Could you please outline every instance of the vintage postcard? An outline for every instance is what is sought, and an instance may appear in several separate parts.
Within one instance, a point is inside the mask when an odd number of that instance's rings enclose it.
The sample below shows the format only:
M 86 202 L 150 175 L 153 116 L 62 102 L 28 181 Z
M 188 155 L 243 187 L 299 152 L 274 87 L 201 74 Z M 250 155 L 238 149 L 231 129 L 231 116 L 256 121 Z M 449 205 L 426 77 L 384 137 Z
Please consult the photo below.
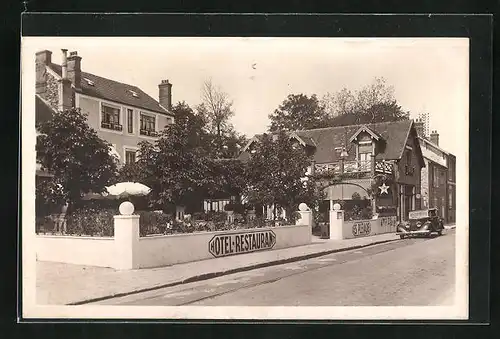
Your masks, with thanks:
M 468 319 L 469 39 L 463 38 L 273 38 L 22 37 L 22 255 L 22 316 L 26 319 L 196 319 L 331 320 Z

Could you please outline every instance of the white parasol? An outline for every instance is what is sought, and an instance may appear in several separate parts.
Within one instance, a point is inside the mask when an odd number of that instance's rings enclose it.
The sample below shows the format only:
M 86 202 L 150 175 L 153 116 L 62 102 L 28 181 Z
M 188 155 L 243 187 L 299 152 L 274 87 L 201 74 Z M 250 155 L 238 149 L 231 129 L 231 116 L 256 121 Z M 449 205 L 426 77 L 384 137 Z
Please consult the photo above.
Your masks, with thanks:
M 122 182 L 105 188 L 108 194 L 107 197 L 116 199 L 125 198 L 131 196 L 144 196 L 150 193 L 151 189 L 145 185 L 137 182 Z M 133 214 L 134 210 L 134 205 L 128 201 L 122 202 L 119 207 L 119 210 L 122 215 L 129 215 Z
M 137 182 L 123 182 L 110 186 L 106 187 L 107 194 L 111 197 L 118 198 L 125 198 L 131 196 L 144 196 L 150 193 L 151 189 L 145 185 Z

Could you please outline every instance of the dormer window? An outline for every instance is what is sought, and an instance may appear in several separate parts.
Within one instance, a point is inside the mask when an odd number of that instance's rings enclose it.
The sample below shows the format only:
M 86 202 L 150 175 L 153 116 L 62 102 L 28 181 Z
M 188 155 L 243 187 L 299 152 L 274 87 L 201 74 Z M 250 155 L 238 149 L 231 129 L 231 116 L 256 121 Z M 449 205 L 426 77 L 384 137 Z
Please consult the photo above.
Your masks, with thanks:
M 138 93 L 132 90 L 129 90 L 129 93 L 134 97 L 138 98 L 139 97 Z
M 361 126 L 351 137 L 349 141 L 356 144 L 357 154 L 357 158 L 358 170 L 363 171 L 370 171 L 372 166 L 373 157 L 376 151 L 376 143 L 383 141 L 383 137 L 378 133 L 371 129 L 367 126 Z
M 94 86 L 95 84 L 93 81 L 87 78 L 83 78 L 89 86 Z

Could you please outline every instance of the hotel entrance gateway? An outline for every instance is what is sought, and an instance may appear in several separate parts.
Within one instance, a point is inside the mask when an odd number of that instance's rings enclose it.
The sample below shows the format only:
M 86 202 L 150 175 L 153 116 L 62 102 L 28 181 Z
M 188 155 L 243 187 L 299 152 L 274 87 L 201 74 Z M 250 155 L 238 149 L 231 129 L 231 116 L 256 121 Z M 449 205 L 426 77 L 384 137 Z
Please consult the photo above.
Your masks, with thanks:
M 371 185 L 371 179 L 358 179 L 353 182 L 348 181 L 334 184 L 329 186 L 324 189 L 326 196 L 323 203 L 320 207 L 319 212 L 328 216 L 328 212 L 332 210 L 335 203 L 342 201 L 351 209 L 354 204 L 361 208 L 370 206 L 375 208 L 376 213 L 380 216 L 396 216 L 398 221 L 408 220 L 409 212 L 418 209 L 417 202 L 419 198 L 419 194 L 415 193 L 416 189 L 414 185 L 397 184 L 391 185 L 386 185 L 384 183 L 376 188 L 380 191 L 378 199 L 369 198 L 368 190 Z M 362 199 L 353 199 L 356 195 Z M 393 198 L 394 191 L 398 193 Z

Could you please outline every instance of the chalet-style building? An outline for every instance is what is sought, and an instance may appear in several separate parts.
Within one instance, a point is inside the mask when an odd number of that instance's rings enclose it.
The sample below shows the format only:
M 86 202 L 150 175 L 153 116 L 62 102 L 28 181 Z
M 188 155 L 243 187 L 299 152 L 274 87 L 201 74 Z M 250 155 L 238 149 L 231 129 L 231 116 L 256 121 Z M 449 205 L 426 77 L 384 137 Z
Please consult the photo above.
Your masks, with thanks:
M 439 147 L 439 134 L 435 130 L 430 133 L 429 137 L 425 134 L 423 126 L 424 122 L 418 119 L 415 124 L 424 159 L 426 165 L 421 174 L 422 204 L 422 208 L 437 208 L 439 214 L 446 222 L 451 223 L 455 222 L 456 206 L 455 175 L 456 157 L 452 154 Z
M 88 113 L 88 123 L 97 133 L 99 137 L 112 145 L 112 153 L 119 158 L 121 163 L 135 162 L 138 143 L 142 140 L 154 140 L 158 134 L 165 126 L 174 122 L 174 116 L 171 111 L 172 95 L 171 91 L 172 85 L 168 80 L 162 80 L 159 86 L 159 97 L 158 101 L 147 94 L 137 86 L 126 84 L 82 71 L 82 58 L 75 52 L 70 52 L 67 57 L 67 50 L 62 49 L 62 65 L 52 63 L 52 52 L 47 50 L 36 52 L 36 123 L 50 118 L 53 112 L 73 108 L 80 108 L 83 113 Z
M 425 165 L 416 131 L 412 119 L 401 121 L 314 129 L 291 132 L 290 136 L 306 149 L 311 158 L 311 165 L 307 174 L 320 175 L 327 185 L 330 179 L 342 174 L 342 181 L 326 187 L 325 192 L 330 208 L 335 201 L 345 201 L 352 200 L 354 196 L 372 200 L 372 205 L 376 214 L 380 216 L 392 215 L 397 216 L 399 220 L 407 219 L 409 211 L 421 208 L 421 170 Z M 256 136 L 245 146 L 239 157 L 242 161 L 251 157 L 253 143 L 258 142 L 260 136 Z

